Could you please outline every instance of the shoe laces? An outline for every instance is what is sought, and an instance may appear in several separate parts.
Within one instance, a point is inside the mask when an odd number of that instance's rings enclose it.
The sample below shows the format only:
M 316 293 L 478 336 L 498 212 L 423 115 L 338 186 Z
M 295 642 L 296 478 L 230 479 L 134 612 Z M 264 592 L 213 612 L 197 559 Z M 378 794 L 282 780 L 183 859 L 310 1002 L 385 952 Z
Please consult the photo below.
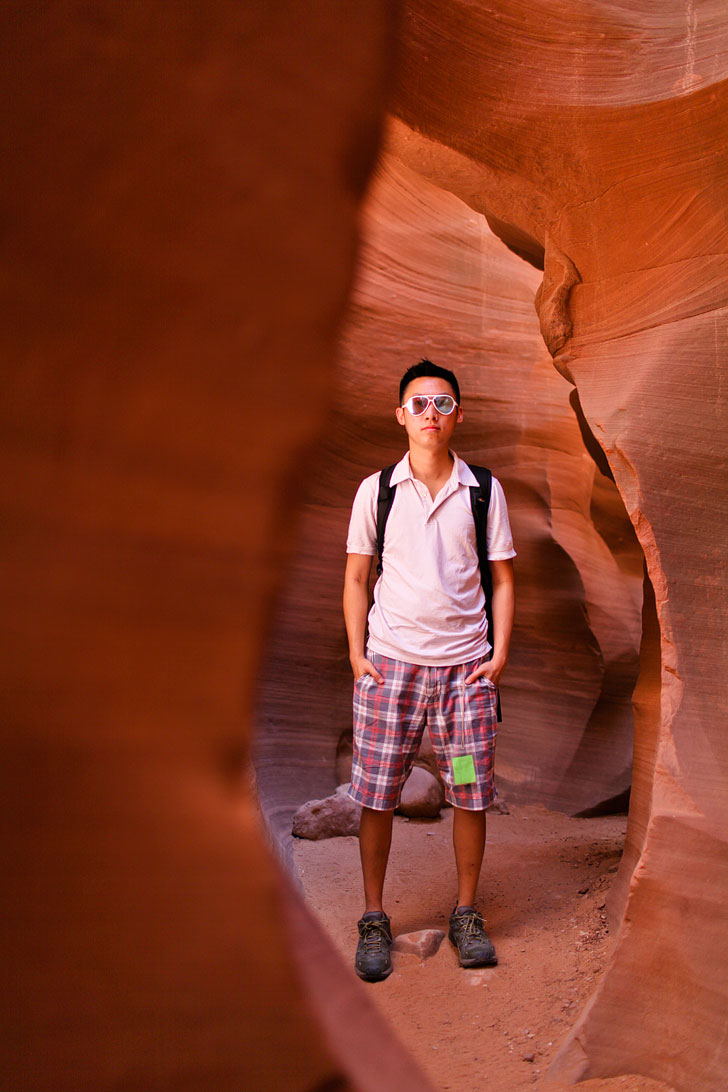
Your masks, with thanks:
M 388 946 L 389 940 L 387 933 L 387 927 L 385 921 L 371 920 L 364 922 L 362 935 L 362 939 L 365 949 L 368 953 L 379 951 Z
M 478 911 L 474 910 L 465 913 L 456 915 L 458 926 L 466 936 L 479 935 L 484 932 L 484 924 L 482 916 Z

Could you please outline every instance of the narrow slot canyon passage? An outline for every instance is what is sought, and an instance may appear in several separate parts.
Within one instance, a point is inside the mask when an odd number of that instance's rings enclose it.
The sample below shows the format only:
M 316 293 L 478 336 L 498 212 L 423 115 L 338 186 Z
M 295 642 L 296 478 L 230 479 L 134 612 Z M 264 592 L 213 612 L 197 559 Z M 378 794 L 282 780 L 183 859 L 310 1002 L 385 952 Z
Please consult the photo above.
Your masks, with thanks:
M 572 386 L 558 374 L 541 337 L 533 300 L 542 275 L 493 236 L 483 217 L 390 155 L 384 154 L 365 208 L 359 273 L 341 343 L 333 413 L 304 511 L 299 554 L 279 611 L 259 705 L 256 762 L 258 791 L 266 819 L 303 886 L 306 900 L 331 937 L 351 975 L 362 888 L 356 837 L 290 840 L 292 814 L 305 801 L 328 796 L 350 776 L 351 676 L 340 604 L 349 508 L 359 479 L 400 457 L 404 443 L 393 414 L 399 375 L 424 355 L 457 373 L 463 392 L 464 420 L 454 445 L 463 458 L 491 467 L 506 490 L 516 546 L 517 614 L 509 667 L 502 684 L 504 719 L 498 736 L 496 775 L 501 801 L 488 816 L 488 843 L 478 899 L 499 952 L 499 967 L 463 972 L 447 939 L 431 959 L 395 952 L 395 971 L 387 982 L 363 986 L 436 1088 L 456 1092 L 482 1087 L 501 1092 L 540 1087 L 563 1039 L 603 975 L 610 954 L 609 903 L 625 840 L 633 742 L 632 692 L 639 672 L 644 559 L 609 469 L 583 419 Z M 395 936 L 425 929 L 446 929 L 454 895 L 451 808 L 434 821 L 396 817 L 385 899 Z M 669 1092 L 668 1086 L 642 1076 L 587 1082 L 585 1089 Z
M 728 385 L 728 25 L 723 0 L 595 0 L 587 6 L 567 0 L 377 0 L 271 5 L 268 0 L 141 3 L 7 0 L 0 8 L 3 63 L 2 434 L 2 747 L 4 1079 L 13 1092 L 418 1092 L 545 1087 L 548 1076 L 598 1092 L 725 1092 L 728 1063 L 728 691 L 725 686 Z M 480 898 L 502 958 L 493 975 L 462 975 L 446 943 L 427 961 L 396 952 L 398 977 L 368 988 L 351 968 L 360 904 L 356 839 L 293 844 L 293 812 L 345 781 L 352 688 L 340 605 L 346 526 L 356 483 L 403 452 L 392 410 L 402 368 L 425 355 L 456 370 L 466 395 L 458 453 L 491 467 L 506 488 L 517 549 L 518 613 L 496 761 L 505 810 L 493 813 Z M 439 924 L 453 906 L 448 811 L 430 824 L 398 820 L 387 894 L 396 932 Z
M 542 274 L 509 251 L 488 229 L 485 219 L 390 156 L 384 157 L 367 205 L 359 276 L 341 342 L 333 408 L 319 460 L 311 472 L 296 559 L 281 603 L 260 691 L 256 764 L 259 795 L 269 824 L 285 840 L 293 807 L 336 788 L 335 754 L 340 737 L 351 729 L 350 674 L 341 605 L 346 530 L 352 498 L 360 479 L 402 456 L 402 437 L 393 412 L 399 375 L 424 355 L 457 372 L 463 390 L 464 419 L 457 436 L 457 452 L 467 460 L 489 466 L 505 488 L 517 552 L 518 608 L 511 657 L 503 685 L 505 718 L 499 744 L 498 773 L 501 789 L 512 802 L 542 803 L 573 815 L 591 813 L 618 799 L 624 805 L 631 778 L 633 723 L 631 697 L 638 676 L 644 559 L 614 482 L 601 471 L 586 447 L 570 398 L 574 388 L 557 372 L 542 340 L 533 301 Z

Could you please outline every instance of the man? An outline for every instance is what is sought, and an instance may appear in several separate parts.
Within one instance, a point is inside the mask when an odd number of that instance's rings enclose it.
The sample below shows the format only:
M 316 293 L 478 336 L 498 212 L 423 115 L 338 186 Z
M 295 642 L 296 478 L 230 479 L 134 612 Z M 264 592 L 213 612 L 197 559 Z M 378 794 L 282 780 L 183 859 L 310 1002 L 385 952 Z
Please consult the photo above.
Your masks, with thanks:
M 497 963 L 495 951 L 474 904 L 485 844 L 485 811 L 495 797 L 493 771 L 497 710 L 497 687 L 508 658 L 514 611 L 513 543 L 501 484 L 493 477 L 487 524 L 488 555 L 493 584 L 492 609 L 493 633 L 488 633 L 470 493 L 478 479 L 449 446 L 463 416 L 455 374 L 426 360 L 410 368 L 402 378 L 396 418 L 407 434 L 408 452 L 393 470 L 391 484 L 397 488 L 386 525 L 381 571 L 368 617 L 368 644 L 365 648 L 370 568 L 377 551 L 377 503 L 380 474 L 375 474 L 361 482 L 353 505 L 347 543 L 344 610 L 354 680 L 354 754 L 350 796 L 362 806 L 359 838 L 365 902 L 355 962 L 356 973 L 368 982 L 383 979 L 392 971 L 390 919 L 383 910 L 383 889 L 391 841 L 393 813 L 427 724 L 447 797 L 454 808 L 453 841 L 459 891 L 448 931 L 464 968 Z M 464 769 L 451 761 L 468 755 Z

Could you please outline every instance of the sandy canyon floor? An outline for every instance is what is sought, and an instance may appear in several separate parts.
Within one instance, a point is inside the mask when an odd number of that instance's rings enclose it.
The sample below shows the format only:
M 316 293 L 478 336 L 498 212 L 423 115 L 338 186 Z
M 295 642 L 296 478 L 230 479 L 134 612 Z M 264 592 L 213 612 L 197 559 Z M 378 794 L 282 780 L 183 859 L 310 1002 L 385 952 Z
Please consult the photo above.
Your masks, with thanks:
M 573 819 L 538 806 L 510 807 L 510 814 L 489 813 L 486 857 L 478 899 L 500 959 L 497 967 L 465 971 L 459 967 L 455 950 L 446 938 L 435 955 L 424 961 L 413 955 L 393 952 L 394 971 L 385 982 L 362 985 L 435 1086 L 445 1092 L 566 1092 L 568 1086 L 546 1080 L 550 1062 L 603 973 L 611 948 L 604 901 L 619 861 L 626 825 L 626 818 Z M 446 808 L 440 820 L 408 820 L 396 816 L 385 902 L 395 935 L 430 928 L 446 930 L 455 892 L 451 845 L 452 811 Z M 351 967 L 361 906 L 358 839 L 338 838 L 317 842 L 294 840 L 294 857 L 309 905 Z M 576 1086 L 586 1092 L 672 1092 L 667 1085 L 636 1075 L 588 1081 Z

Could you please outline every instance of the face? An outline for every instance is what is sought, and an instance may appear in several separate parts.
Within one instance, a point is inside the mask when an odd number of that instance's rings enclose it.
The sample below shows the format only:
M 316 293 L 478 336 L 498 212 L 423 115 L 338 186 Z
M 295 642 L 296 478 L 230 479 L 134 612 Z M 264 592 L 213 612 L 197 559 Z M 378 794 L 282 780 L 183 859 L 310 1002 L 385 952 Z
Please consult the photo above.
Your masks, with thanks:
M 439 413 L 431 402 L 424 413 L 419 416 L 414 416 L 406 409 L 401 406 L 396 409 L 395 413 L 398 421 L 406 430 L 410 445 L 428 450 L 436 451 L 442 448 L 448 448 L 456 425 L 462 421 L 462 411 L 459 406 L 449 415 Z M 412 395 L 427 395 L 448 394 L 455 398 L 455 392 L 448 382 L 438 377 L 423 377 L 412 381 L 405 390 L 403 397 L 405 403 Z

